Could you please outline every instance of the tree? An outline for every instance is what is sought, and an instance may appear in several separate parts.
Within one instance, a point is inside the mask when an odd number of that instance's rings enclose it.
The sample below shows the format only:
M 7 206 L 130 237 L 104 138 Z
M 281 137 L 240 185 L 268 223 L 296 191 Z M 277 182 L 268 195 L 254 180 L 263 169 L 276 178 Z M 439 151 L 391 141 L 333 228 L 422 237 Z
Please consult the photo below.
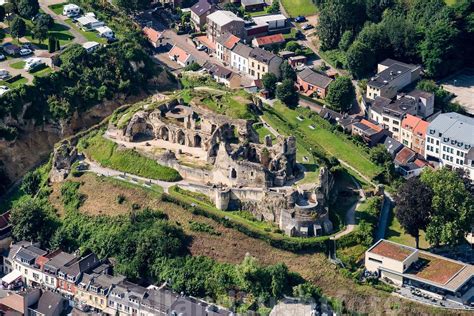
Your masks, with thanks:
M 301 48 L 301 46 L 298 42 L 294 41 L 288 41 L 285 46 L 285 50 L 289 51 L 294 52 L 299 49 Z
M 37 193 L 40 187 L 41 181 L 41 175 L 37 170 L 33 171 L 31 171 L 26 174 L 22 180 L 21 186 L 21 190 L 30 195 L 33 196 Z
M 274 97 L 275 95 L 276 87 L 278 80 L 277 76 L 275 74 L 271 73 L 267 73 L 262 76 L 262 83 L 264 87 L 269 93 L 271 97 Z
M 26 198 L 13 208 L 11 212 L 10 219 L 12 226 L 12 230 L 13 238 L 17 241 L 24 240 L 38 242 L 43 246 L 48 245 L 54 232 L 58 226 L 59 222 L 51 207 L 46 200 L 42 200 L 30 198 Z
M 141 10 L 145 9 L 149 7 L 151 3 L 151 0 L 114 0 L 115 4 L 126 11 L 134 11 Z
M 196 62 L 194 62 L 190 64 L 183 68 L 185 69 L 182 70 L 187 71 L 197 71 L 201 69 L 201 66 Z
M 26 25 L 23 19 L 17 16 L 17 17 L 14 18 L 10 26 L 10 33 L 12 37 L 18 39 L 24 36 L 26 32 Z
M 447 168 L 442 168 L 435 171 L 429 170 L 424 171 L 421 176 L 421 181 L 429 187 L 433 191 L 432 204 L 432 214 L 430 222 L 427 226 L 426 233 L 426 239 L 432 244 L 437 246 L 440 244 L 455 245 L 464 241 L 464 237 L 471 229 L 472 223 L 474 223 L 474 198 L 466 187 L 464 182 L 458 173 Z
M 42 13 L 35 19 L 34 24 L 43 27 L 47 28 L 49 30 L 54 24 L 54 20 L 50 15 Z
M 299 96 L 295 89 L 293 81 L 289 79 L 285 79 L 281 84 L 277 86 L 276 93 L 277 98 L 280 100 L 289 107 L 296 107 L 299 101 Z
M 46 39 L 48 38 L 48 28 L 43 25 L 39 24 L 35 24 L 33 27 L 32 32 L 32 36 L 35 40 L 36 39 L 41 43 Z
M 344 32 L 338 45 L 340 50 L 345 51 L 349 48 L 353 40 L 354 36 L 353 32 L 350 30 L 348 30 Z
M 444 20 L 436 22 L 427 29 L 425 38 L 419 46 L 420 54 L 427 73 L 433 77 L 438 77 L 445 76 L 448 72 L 452 70 L 455 60 L 454 55 L 456 47 L 455 43 L 458 36 L 459 32 L 449 21 Z
M 279 0 L 273 0 L 272 3 L 268 9 L 268 11 L 267 12 L 271 14 L 278 13 L 280 12 L 280 5 Z
M 366 6 L 366 12 L 368 19 L 369 19 L 374 22 L 377 22 L 381 20 L 383 11 L 393 5 L 393 0 L 365 0 Z
M 19 15 L 27 19 L 31 19 L 36 16 L 39 12 L 39 8 L 40 8 L 38 1 L 39 0 L 18 0 L 16 3 L 16 8 Z
M 362 1 L 354 0 L 334 0 L 332 1 L 324 1 L 320 7 L 320 12 L 318 30 L 318 34 L 321 41 L 321 50 L 327 50 L 337 48 L 338 45 L 344 32 L 348 30 L 356 32 L 358 30 L 365 20 L 365 6 Z
M 340 76 L 331 83 L 328 88 L 328 93 L 326 97 L 326 100 L 332 108 L 338 111 L 347 111 L 352 107 L 352 103 L 355 97 L 355 90 L 350 78 L 345 76 Z
M 6 11 L 3 5 L 1 6 L 0 7 L 0 22 L 3 22 L 5 18 L 6 14 Z
M 419 248 L 419 242 L 420 230 L 425 230 L 430 221 L 430 218 L 432 211 L 431 207 L 433 194 L 432 190 L 417 177 L 412 177 L 400 187 L 398 192 L 395 197 L 396 205 L 396 217 L 405 231 L 416 239 L 416 248 Z
M 392 161 L 392 158 L 383 144 L 379 144 L 371 149 L 369 154 L 370 158 L 370 160 L 378 165 L 382 166 L 383 165 L 387 162 Z
M 283 80 L 288 79 L 294 81 L 292 82 L 296 81 L 297 77 L 296 73 L 295 71 L 287 61 L 285 61 L 280 65 L 281 79 Z
M 375 68 L 376 62 L 375 56 L 373 50 L 365 44 L 359 41 L 355 41 L 350 47 L 347 53 L 347 66 L 352 75 L 356 78 L 362 78 L 366 76 Z

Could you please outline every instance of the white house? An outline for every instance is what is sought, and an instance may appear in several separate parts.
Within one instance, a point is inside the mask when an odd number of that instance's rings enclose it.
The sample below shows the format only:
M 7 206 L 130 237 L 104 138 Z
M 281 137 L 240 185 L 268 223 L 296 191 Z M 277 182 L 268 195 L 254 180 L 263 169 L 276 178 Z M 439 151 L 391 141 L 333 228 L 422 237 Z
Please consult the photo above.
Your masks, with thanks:
M 114 32 L 107 26 L 101 26 L 103 27 L 98 27 L 96 30 L 99 34 L 100 37 L 107 38 L 114 38 Z
M 76 16 L 80 14 L 80 7 L 75 4 L 65 4 L 63 8 L 63 15 L 68 17 L 72 17 Z
M 233 68 L 238 71 L 242 73 L 248 74 L 249 70 L 249 65 L 248 63 L 249 55 L 252 50 L 252 48 L 248 46 L 241 43 L 237 43 L 233 50 L 231 52 L 231 61 L 230 63 L 232 67 Z
M 191 54 L 187 52 L 183 49 L 179 47 L 176 45 L 174 45 L 168 54 L 170 59 L 176 62 L 180 65 L 184 67 L 191 64 L 196 61 L 195 57 Z
M 90 53 L 94 51 L 99 48 L 100 48 L 100 44 L 99 43 L 94 41 L 89 41 L 91 42 L 87 42 L 82 45 L 83 47 L 87 52 L 88 53 Z
M 443 166 L 449 166 L 466 170 L 471 180 L 474 180 L 474 119 L 461 114 L 452 112 L 453 113 L 444 113 L 437 116 L 429 125 L 426 132 L 425 149 L 425 159 L 438 162 Z

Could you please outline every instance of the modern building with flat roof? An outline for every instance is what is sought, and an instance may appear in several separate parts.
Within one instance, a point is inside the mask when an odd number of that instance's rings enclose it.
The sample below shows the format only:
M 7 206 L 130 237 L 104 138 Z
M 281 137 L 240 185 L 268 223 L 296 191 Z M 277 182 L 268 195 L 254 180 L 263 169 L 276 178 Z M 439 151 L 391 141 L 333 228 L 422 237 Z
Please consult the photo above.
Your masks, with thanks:
M 474 266 L 469 264 L 454 260 L 390 241 L 381 239 L 365 252 L 365 266 L 368 271 L 377 273 L 382 280 L 389 281 L 398 286 L 411 286 L 432 293 L 434 297 L 442 297 L 462 303 L 469 300 L 474 294 Z

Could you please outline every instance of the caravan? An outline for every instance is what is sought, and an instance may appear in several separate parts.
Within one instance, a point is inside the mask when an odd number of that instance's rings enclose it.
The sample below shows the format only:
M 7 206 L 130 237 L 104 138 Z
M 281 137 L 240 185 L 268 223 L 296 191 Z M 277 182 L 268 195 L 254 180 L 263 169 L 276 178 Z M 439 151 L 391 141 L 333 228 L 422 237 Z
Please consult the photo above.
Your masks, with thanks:
M 80 7 L 74 4 L 65 4 L 63 8 L 63 15 L 69 17 L 69 18 L 74 17 L 80 14 Z

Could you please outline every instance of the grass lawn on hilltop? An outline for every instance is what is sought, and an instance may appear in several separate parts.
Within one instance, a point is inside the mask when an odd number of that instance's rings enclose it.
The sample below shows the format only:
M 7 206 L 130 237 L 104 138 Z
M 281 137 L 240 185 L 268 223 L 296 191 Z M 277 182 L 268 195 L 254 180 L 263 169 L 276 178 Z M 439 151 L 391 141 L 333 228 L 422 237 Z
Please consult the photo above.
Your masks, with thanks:
M 141 155 L 137 152 L 130 149 L 119 149 L 117 144 L 102 137 L 103 136 L 99 133 L 91 137 L 83 139 L 82 138 L 78 147 L 78 148 L 86 154 L 91 159 L 100 163 L 102 166 L 147 178 L 172 182 L 180 180 L 182 178 L 177 171 L 171 168 L 159 164 L 154 160 Z
M 74 40 L 74 36 L 69 32 L 69 28 L 66 26 L 55 22 L 49 30 L 48 35 L 55 38 L 59 40 L 61 46 L 69 44 Z M 37 40 L 33 38 L 31 31 L 33 27 L 33 22 L 30 20 L 24 20 L 27 25 L 27 29 L 25 37 L 32 43 L 41 49 L 48 49 L 47 42 L 49 41 L 45 40 L 41 43 Z
M 444 0 L 445 2 L 448 6 L 452 6 L 456 4 L 458 1 L 459 0 Z
M 331 155 L 346 162 L 361 173 L 370 178 L 372 178 L 381 172 L 381 168 L 375 165 L 369 158 L 367 153 L 361 148 L 357 146 L 352 142 L 341 135 L 334 133 L 326 127 L 328 123 L 321 118 L 315 116 L 308 118 L 312 111 L 301 108 L 294 110 L 289 108 L 277 101 L 272 109 L 278 115 L 275 115 L 269 111 L 265 111 L 264 117 L 266 121 L 276 129 L 285 134 L 292 134 L 292 127 L 296 127 L 304 136 L 306 141 L 310 146 L 319 147 L 330 155 Z M 284 120 L 292 125 L 284 127 L 285 122 L 282 122 L 278 116 L 286 118 Z M 297 120 L 298 116 L 302 120 Z M 310 129 L 311 125 L 315 129 Z
M 28 79 L 24 77 L 20 76 L 18 79 L 12 82 L 0 81 L 0 85 L 7 86 L 12 89 L 23 85 L 28 83 Z
M 293 18 L 301 15 L 302 16 L 308 16 L 315 15 L 318 11 L 316 6 L 313 2 L 312 0 L 281 0 L 281 4 L 282 4 L 286 12 Z

